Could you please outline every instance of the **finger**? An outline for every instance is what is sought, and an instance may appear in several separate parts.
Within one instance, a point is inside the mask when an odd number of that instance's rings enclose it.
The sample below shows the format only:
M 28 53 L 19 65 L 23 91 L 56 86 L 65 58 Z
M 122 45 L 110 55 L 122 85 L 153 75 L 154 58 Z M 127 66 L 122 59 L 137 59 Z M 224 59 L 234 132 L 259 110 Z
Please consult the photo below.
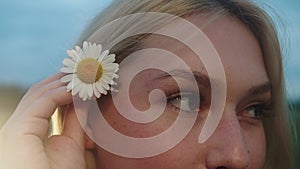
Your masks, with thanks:
M 65 75 L 67 74 L 63 73 L 60 72 L 60 73 L 55 74 L 51 76 L 50 77 L 45 79 L 41 81 L 36 84 L 38 86 L 43 86 L 43 85 L 48 83 L 52 81 L 54 81 L 61 78 Z
M 54 81 L 56 81 L 62 77 L 63 75 L 62 73 L 58 73 L 42 81 L 31 86 L 27 92 L 25 94 L 21 100 L 19 105 L 23 103 L 24 101 L 34 97 L 35 96 L 36 96 L 40 93 L 37 91 L 40 91 L 41 86 L 42 86 L 46 84 L 50 83 Z
M 76 103 L 80 103 L 76 105 L 76 110 L 73 105 L 70 105 L 67 110 L 66 113 L 64 121 L 64 127 L 62 133 L 62 135 L 66 136 L 70 138 L 76 142 L 77 144 L 81 146 L 82 150 L 83 153 L 84 149 L 84 132 L 83 128 L 85 127 L 86 123 L 89 106 L 89 102 L 87 100 L 86 102 L 80 101 L 75 101 Z
M 24 108 L 28 107 L 30 104 L 38 99 L 46 92 L 53 89 L 58 88 L 62 86 L 65 86 L 65 83 L 61 82 L 61 81 L 56 79 L 55 81 L 49 81 L 49 83 L 44 85 L 45 86 L 38 87 L 40 88 L 30 89 L 26 94 L 20 102 L 18 107 L 16 108 L 15 113 L 15 114 L 22 113 L 23 110 L 24 112 Z
M 65 75 L 62 73 L 58 73 L 56 74 L 55 74 L 35 84 L 29 89 L 29 91 L 38 89 L 39 88 L 45 84 L 49 83 L 53 81 L 55 81 L 59 79 Z M 25 93 L 25 95 L 24 98 L 26 95 Z M 27 93 L 29 93 L 28 91 Z
M 34 135 L 39 137 L 42 139 L 46 136 L 48 135 L 49 121 L 56 108 L 61 105 L 65 105 L 70 103 L 72 102 L 72 98 L 71 94 L 67 92 L 65 86 L 63 86 L 58 88 L 50 90 L 46 92 L 37 100 L 30 106 L 28 107 L 26 111 L 19 116 L 18 125 L 16 125 L 22 127 L 16 132 L 20 132 L 21 134 L 25 134 Z

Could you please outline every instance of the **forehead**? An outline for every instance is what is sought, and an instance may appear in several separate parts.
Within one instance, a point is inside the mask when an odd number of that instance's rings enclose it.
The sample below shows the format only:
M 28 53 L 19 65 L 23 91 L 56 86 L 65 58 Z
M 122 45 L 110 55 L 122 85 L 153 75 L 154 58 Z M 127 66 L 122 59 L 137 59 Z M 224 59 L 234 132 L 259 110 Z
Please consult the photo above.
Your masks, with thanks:
M 231 82 L 233 84 L 240 84 L 247 83 L 250 85 L 255 85 L 256 83 L 263 83 L 269 81 L 266 72 L 260 47 L 258 42 L 251 31 L 240 21 L 230 16 L 223 16 L 211 22 L 207 19 L 199 15 L 193 15 L 185 18 L 201 29 L 211 42 L 218 53 L 223 65 L 226 76 L 227 82 Z M 157 35 L 151 35 L 143 44 L 145 48 L 160 48 L 171 52 L 182 59 L 191 69 L 193 71 L 199 71 L 206 74 L 205 66 L 198 56 L 180 41 L 168 37 Z M 190 38 L 193 32 L 187 30 L 182 37 Z M 173 29 L 180 29 L 180 25 L 176 26 L 172 25 L 172 27 L 169 27 L 170 31 Z M 172 58 L 166 64 L 166 66 L 172 63 Z M 176 68 L 180 68 L 179 64 Z

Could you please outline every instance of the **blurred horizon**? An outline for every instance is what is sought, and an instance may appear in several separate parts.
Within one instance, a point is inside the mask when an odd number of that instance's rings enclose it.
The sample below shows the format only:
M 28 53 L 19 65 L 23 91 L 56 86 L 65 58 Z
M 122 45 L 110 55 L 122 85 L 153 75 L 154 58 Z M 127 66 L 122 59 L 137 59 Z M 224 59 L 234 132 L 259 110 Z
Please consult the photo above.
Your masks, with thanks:
M 65 50 L 72 48 L 78 37 L 84 28 L 98 12 L 105 8 L 112 0 L 92 0 L 88 1 L 84 0 L 56 0 L 34 1 L 0 0 L 0 19 L 2 23 L 0 30 L 0 86 L 15 86 L 26 89 L 35 83 L 59 71 L 60 67 L 62 66 L 61 62 L 66 56 Z M 300 80 L 299 76 L 300 70 L 300 58 L 298 55 L 300 52 L 300 13 L 299 9 L 300 5 L 300 1 L 294 0 L 288 0 L 284 1 L 276 0 L 260 0 L 258 4 L 264 3 L 271 7 L 278 15 L 271 15 L 279 27 L 280 40 L 283 45 L 285 73 L 286 79 L 288 97 L 291 101 L 300 99 Z M 282 19 L 283 25 L 280 24 L 278 16 Z

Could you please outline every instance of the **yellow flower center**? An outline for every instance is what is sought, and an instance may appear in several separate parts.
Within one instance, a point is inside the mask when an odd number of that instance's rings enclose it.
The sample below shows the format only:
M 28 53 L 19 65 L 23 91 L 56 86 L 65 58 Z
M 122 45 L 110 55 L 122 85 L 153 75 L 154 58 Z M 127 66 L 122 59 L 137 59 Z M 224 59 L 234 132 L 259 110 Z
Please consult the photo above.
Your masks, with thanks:
M 103 69 L 101 64 L 95 59 L 91 58 L 86 58 L 79 62 L 77 68 L 77 73 L 78 77 L 81 81 L 86 83 L 89 84 L 96 82 L 100 79 L 103 73 Z

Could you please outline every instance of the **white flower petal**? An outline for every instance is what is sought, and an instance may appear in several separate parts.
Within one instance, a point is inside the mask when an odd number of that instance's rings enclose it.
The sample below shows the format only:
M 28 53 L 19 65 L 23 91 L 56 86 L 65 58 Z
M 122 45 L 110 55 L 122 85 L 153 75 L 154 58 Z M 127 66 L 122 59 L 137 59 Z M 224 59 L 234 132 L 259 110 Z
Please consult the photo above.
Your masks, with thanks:
M 78 55 L 82 50 L 79 46 L 75 46 L 75 49 L 77 53 Z
M 85 90 L 83 93 L 82 98 L 84 101 L 88 99 L 89 98 L 88 93 L 89 84 L 83 83 L 82 82 L 83 85 L 81 86 L 84 86 Z
M 68 83 L 67 88 L 67 92 L 69 92 L 73 89 L 73 85 L 72 81 Z
M 88 97 L 92 97 L 93 95 L 93 88 L 92 84 L 88 84 L 87 87 L 87 91 Z
M 60 70 L 61 72 L 66 73 L 75 73 L 75 69 L 74 68 L 66 67 L 62 67 Z
M 100 44 L 98 45 L 97 45 L 94 47 L 95 53 L 96 58 L 98 58 L 100 55 L 102 51 L 102 45 Z
M 113 78 L 119 78 L 119 75 L 117 74 L 113 74 Z
M 92 47 L 91 49 L 91 45 L 90 41 L 89 43 L 85 41 L 83 44 L 83 50 L 85 57 L 94 57 L 93 54 L 92 49 L 91 51 Z
M 106 72 L 106 71 L 115 73 L 116 72 L 119 70 L 119 67 L 117 63 L 111 63 L 101 66 L 103 67 L 103 71 Z
M 119 78 L 119 76 L 117 74 L 109 72 L 104 72 L 104 74 L 110 78 L 114 79 L 115 78 Z
M 98 57 L 95 49 L 92 45 L 88 52 L 88 56 L 97 60 Z
M 113 79 L 113 74 L 111 73 L 105 72 L 105 74 L 104 72 L 102 76 L 106 76 L 108 78 Z
M 82 49 L 78 46 L 76 46 L 75 49 L 79 57 L 78 61 L 82 61 L 80 60 L 85 59 L 84 53 Z
M 80 60 L 82 60 L 86 58 L 87 58 L 84 53 L 83 50 L 80 54 L 79 52 L 79 56 Z
M 86 88 L 86 84 L 82 83 L 81 86 L 79 93 L 79 97 L 83 98 L 85 93 L 87 93 Z
M 99 48 L 94 42 L 93 44 L 89 43 L 90 45 L 88 56 L 97 60 L 99 55 L 100 55 L 101 51 L 101 47 L 99 52 Z
M 100 82 L 102 86 L 105 90 L 109 90 L 110 88 L 108 84 L 102 79 L 100 79 Z
M 80 81 L 75 73 L 74 76 L 72 80 L 72 83 L 74 83 L 74 87 L 76 85 L 78 85 L 82 83 L 81 80 Z
M 82 97 L 83 101 L 86 101 L 88 98 L 87 94 L 86 94 Z
M 73 49 L 71 50 L 67 50 L 67 53 L 70 58 L 74 61 L 76 61 L 74 62 L 78 61 L 79 57 L 78 53 Z
M 89 48 L 89 43 L 86 41 L 84 41 L 83 44 L 83 48 L 84 52 L 88 50 Z
M 107 94 L 107 92 L 102 86 L 100 82 L 97 82 L 95 85 L 95 86 L 99 92 L 105 95 Z
M 88 97 L 88 94 L 86 89 L 86 92 L 84 93 L 83 98 L 84 101 L 85 101 L 90 97 Z M 86 88 L 87 89 L 87 88 Z
M 102 64 L 103 68 L 107 68 L 118 69 L 119 67 L 120 66 L 116 63 L 105 63 L 107 64 Z
M 71 89 L 73 91 L 75 87 L 80 86 L 79 83 L 80 85 L 80 80 L 75 76 L 77 75 L 73 75 L 73 78 L 72 79 L 67 86 L 67 91 L 69 92 Z M 78 91 L 76 92 L 74 90 L 75 95 Z
M 63 60 L 63 64 L 68 67 L 74 68 L 75 67 L 75 63 L 72 59 L 68 58 L 66 58 Z
M 100 98 L 101 94 L 96 87 L 96 84 L 94 82 L 93 86 L 93 90 L 96 97 L 96 98 Z
M 102 79 L 108 84 L 113 84 L 114 83 L 112 78 L 110 78 L 104 74 L 103 75 L 101 78 Z
M 115 61 L 115 54 L 111 54 L 106 57 L 104 58 L 103 59 L 101 63 L 103 64 L 112 63 Z
M 66 82 L 70 82 L 72 79 L 74 74 L 68 74 L 66 75 L 61 78 L 61 82 L 65 83 Z
M 74 84 L 73 86 L 72 93 L 73 96 L 77 94 L 77 92 L 78 94 L 81 88 L 81 84 L 79 82 L 78 84 Z
M 104 57 L 105 57 L 109 54 L 109 50 L 104 50 L 106 51 L 103 51 L 100 55 L 98 59 L 99 63 L 100 61 L 100 64 Z

